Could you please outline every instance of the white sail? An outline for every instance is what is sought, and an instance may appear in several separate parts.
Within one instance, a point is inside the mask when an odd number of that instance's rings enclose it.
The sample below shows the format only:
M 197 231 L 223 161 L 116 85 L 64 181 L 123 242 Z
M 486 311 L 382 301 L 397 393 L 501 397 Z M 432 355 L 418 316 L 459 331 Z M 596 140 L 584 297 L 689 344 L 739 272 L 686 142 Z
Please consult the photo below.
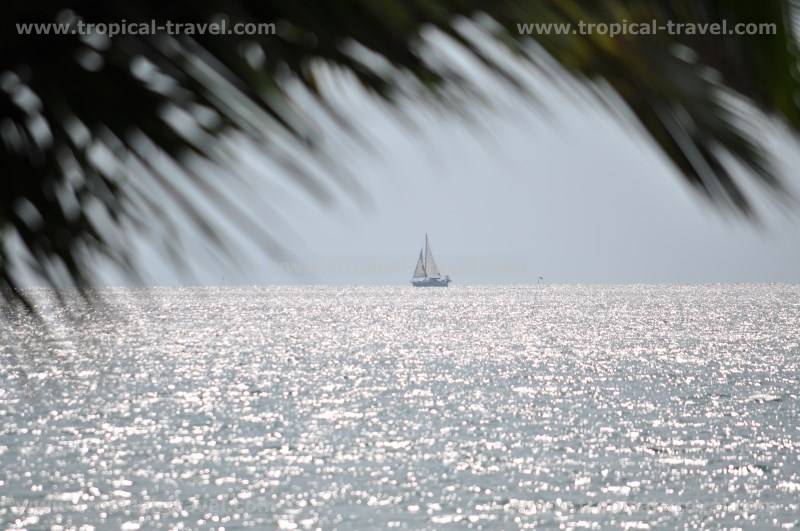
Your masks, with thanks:
M 448 287 L 451 281 L 449 276 L 441 274 L 435 261 L 431 250 L 427 234 L 426 233 L 424 246 L 420 252 L 419 256 L 411 282 L 412 286 L 417 287 Z
M 426 235 L 425 262 L 425 271 L 429 277 L 436 277 L 440 276 L 440 271 L 439 271 L 432 254 L 428 240 Z
M 414 271 L 413 278 L 422 278 L 426 276 L 425 266 L 424 261 L 423 254 L 423 250 L 420 250 L 419 258 Z

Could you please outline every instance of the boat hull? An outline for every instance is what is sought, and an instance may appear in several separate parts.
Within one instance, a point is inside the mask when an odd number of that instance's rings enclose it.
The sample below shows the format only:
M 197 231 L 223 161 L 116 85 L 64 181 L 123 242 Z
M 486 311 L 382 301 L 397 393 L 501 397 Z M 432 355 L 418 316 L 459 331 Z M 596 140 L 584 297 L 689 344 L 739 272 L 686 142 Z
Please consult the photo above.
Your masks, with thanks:
M 430 278 L 411 279 L 412 286 L 417 287 L 448 287 L 450 280 L 448 277 L 428 277 Z

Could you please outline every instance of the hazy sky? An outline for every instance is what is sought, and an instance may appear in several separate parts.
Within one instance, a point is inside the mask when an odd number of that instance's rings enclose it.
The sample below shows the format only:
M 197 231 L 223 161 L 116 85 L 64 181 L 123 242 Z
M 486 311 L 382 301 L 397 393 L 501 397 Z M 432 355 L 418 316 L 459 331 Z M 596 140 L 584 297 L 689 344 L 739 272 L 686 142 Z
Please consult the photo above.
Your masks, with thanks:
M 157 252 L 140 245 L 148 280 L 155 284 L 382 283 L 407 284 L 425 233 L 429 233 L 439 268 L 457 283 L 535 282 L 540 274 L 549 282 L 800 282 L 800 215 L 786 216 L 767 205 L 765 225 L 760 228 L 714 210 L 690 190 L 655 148 L 588 102 L 564 95 L 542 79 L 533 81 L 542 103 L 533 103 L 499 90 L 500 109 L 482 113 L 477 128 L 455 116 L 445 117 L 420 109 L 410 111 L 418 127 L 411 131 L 353 87 L 338 89 L 340 103 L 378 148 L 373 153 L 352 148 L 336 154 L 369 193 L 371 206 L 359 206 L 347 198 L 326 210 L 289 186 L 272 181 L 261 184 L 263 195 L 282 212 L 292 230 L 276 226 L 276 232 L 300 260 L 296 265 L 275 264 L 245 244 L 237 245 L 232 257 L 237 267 L 220 265 L 209 259 L 197 239 L 188 234 L 185 255 L 194 266 L 194 274 L 176 273 Z M 786 175 L 792 179 L 800 161 L 796 143 L 776 140 L 775 146 Z M 246 206 L 250 194 L 233 191 Z M 255 153 L 252 164 L 265 163 Z

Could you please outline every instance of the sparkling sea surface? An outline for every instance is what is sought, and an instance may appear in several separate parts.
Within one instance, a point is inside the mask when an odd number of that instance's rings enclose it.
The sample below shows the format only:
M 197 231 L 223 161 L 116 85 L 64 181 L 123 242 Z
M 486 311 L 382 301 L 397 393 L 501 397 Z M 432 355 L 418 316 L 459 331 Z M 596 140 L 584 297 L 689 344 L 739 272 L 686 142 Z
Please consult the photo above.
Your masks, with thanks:
M 253 528 L 311 529 L 444 528 L 511 529 L 537 526 L 571 528 L 800 527 L 800 285 L 614 286 L 453 286 L 445 290 L 404 287 L 278 287 L 103 289 L 104 304 L 82 307 L 73 294 L 65 294 L 70 318 L 48 290 L 34 292 L 47 326 L 29 317 L 5 315 L 0 333 L 0 528 L 58 529 Z

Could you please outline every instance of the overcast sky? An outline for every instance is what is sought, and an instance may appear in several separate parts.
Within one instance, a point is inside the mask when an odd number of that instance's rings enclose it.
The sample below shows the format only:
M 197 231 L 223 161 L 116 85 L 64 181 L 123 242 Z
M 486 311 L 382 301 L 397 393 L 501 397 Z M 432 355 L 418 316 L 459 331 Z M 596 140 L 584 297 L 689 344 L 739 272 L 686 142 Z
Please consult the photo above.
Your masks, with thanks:
M 233 265 L 221 265 L 209 259 L 198 239 L 188 234 L 183 254 L 194 267 L 193 275 L 175 271 L 158 252 L 137 243 L 149 284 L 408 283 L 426 231 L 442 273 L 450 274 L 455 283 L 535 283 L 538 275 L 553 283 L 702 282 L 799 282 L 800 274 L 800 215 L 786 216 L 767 203 L 765 225 L 759 228 L 713 209 L 687 187 L 656 148 L 592 104 L 565 95 L 540 78 L 533 81 L 542 102 L 533 103 L 500 91 L 500 109 L 482 114 L 478 128 L 456 116 L 444 117 L 417 108 L 410 111 L 418 129 L 411 131 L 353 87 L 344 86 L 339 93 L 341 105 L 378 148 L 373 151 L 350 149 L 336 154 L 369 193 L 369 207 L 345 198 L 331 208 L 323 208 L 289 186 L 264 181 L 260 192 L 281 211 L 291 229 L 275 225 L 276 233 L 299 260 L 294 264 L 274 263 L 246 244 L 234 245 Z M 797 143 L 775 138 L 776 161 L 792 179 L 800 162 Z M 244 207 L 261 214 L 244 193 L 235 191 Z M 252 164 L 263 164 L 257 153 L 252 153 Z

